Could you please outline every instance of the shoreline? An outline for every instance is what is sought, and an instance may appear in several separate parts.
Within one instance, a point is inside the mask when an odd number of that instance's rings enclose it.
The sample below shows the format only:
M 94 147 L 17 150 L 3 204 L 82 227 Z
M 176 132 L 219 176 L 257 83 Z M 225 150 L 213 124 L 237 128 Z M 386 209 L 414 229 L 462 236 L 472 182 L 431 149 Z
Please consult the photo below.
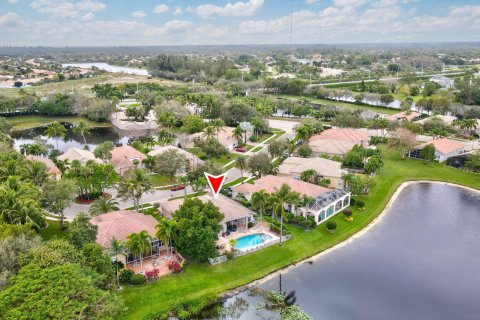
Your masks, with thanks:
M 473 192 L 480 193 L 480 190 L 454 183 L 430 180 L 415 180 L 411 181 L 406 181 L 401 183 L 401 184 L 393 194 L 381 212 L 367 225 L 362 229 L 345 240 L 334 245 L 312 256 L 289 265 L 283 268 L 277 270 L 260 279 L 255 280 L 247 284 L 220 294 L 220 300 L 225 299 L 251 288 L 262 284 L 283 273 L 288 272 L 293 269 L 304 263 L 312 262 L 319 259 L 319 258 L 345 246 L 351 243 L 368 232 L 371 229 L 377 225 L 387 214 L 393 204 L 397 199 L 401 192 L 407 187 L 411 185 L 424 183 L 441 184 L 461 188 Z

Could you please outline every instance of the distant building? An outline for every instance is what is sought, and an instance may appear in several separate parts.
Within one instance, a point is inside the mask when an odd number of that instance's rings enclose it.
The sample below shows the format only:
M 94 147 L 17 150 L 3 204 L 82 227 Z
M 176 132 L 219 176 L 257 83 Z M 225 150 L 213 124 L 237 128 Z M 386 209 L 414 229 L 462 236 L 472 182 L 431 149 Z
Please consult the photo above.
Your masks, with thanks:
M 118 174 L 123 175 L 128 171 L 133 169 L 141 165 L 142 161 L 146 158 L 146 155 L 141 152 L 130 146 L 126 145 L 127 146 L 123 146 L 114 148 L 111 152 L 111 157 L 110 162 L 115 168 Z
M 430 82 L 433 82 L 441 86 L 442 88 L 449 89 L 454 87 L 454 80 L 451 79 L 447 77 L 441 75 L 437 75 L 430 78 Z
M 465 145 L 459 142 L 445 138 L 436 139 L 426 143 L 420 145 L 414 148 L 410 153 L 410 157 L 421 158 L 421 151 L 426 145 L 432 144 L 435 148 L 435 160 L 439 162 L 443 162 L 447 160 L 447 159 L 451 157 L 456 156 L 465 152 Z
M 342 164 L 339 162 L 317 157 L 315 158 L 288 157 L 278 168 L 278 176 L 288 177 L 300 180 L 301 173 L 308 170 L 315 170 L 320 178 L 322 178 L 330 180 L 330 186 L 336 188 L 342 188 L 343 186 L 342 175 L 347 174 L 347 171 L 341 169 Z
M 233 132 L 235 128 L 224 126 L 218 133 L 218 137 L 216 133 L 214 138 L 218 140 L 220 144 L 227 148 L 227 149 L 232 150 L 237 144 L 237 139 L 233 137 Z M 204 132 L 199 132 L 188 136 L 185 143 L 185 148 L 193 147 L 195 139 L 204 139 Z M 247 132 L 247 143 L 253 132 Z
M 427 121 L 434 119 L 438 119 L 442 120 L 445 124 L 450 125 L 454 122 L 453 121 L 457 120 L 457 117 L 453 116 L 445 115 L 435 115 L 430 117 L 416 121 L 416 123 L 424 124 Z
M 149 156 L 154 156 L 159 155 L 169 150 L 175 150 L 181 154 L 185 156 L 189 163 L 190 164 L 188 166 L 190 170 L 196 169 L 195 168 L 204 163 L 204 161 L 200 159 L 195 155 L 183 149 L 174 146 L 168 145 L 170 146 L 156 146 L 153 150 L 148 153 Z
M 308 144 L 312 151 L 312 155 L 317 156 L 324 154 L 335 156 L 343 156 L 356 145 L 361 145 L 368 148 L 369 140 L 369 135 L 359 130 L 347 128 L 340 128 L 338 129 L 328 129 L 317 135 L 312 136 L 309 141 Z
M 78 160 L 81 164 L 85 164 L 89 161 L 93 161 L 97 163 L 103 163 L 102 161 L 96 158 L 94 154 L 90 151 L 73 147 L 68 149 L 65 153 L 57 157 L 58 160 L 63 161 L 67 160 L 70 163 L 76 160 Z
M 35 161 L 44 163 L 46 165 L 48 174 L 51 177 L 56 180 L 59 180 L 61 177 L 61 172 L 60 170 L 54 163 L 51 159 L 44 157 L 32 155 L 28 155 L 27 154 L 26 159 L 30 161 Z
M 389 117 L 385 118 L 391 122 L 395 122 L 412 121 L 421 116 L 421 113 L 420 113 L 413 111 L 407 112 L 403 111 L 403 112 L 398 113 L 388 116 Z

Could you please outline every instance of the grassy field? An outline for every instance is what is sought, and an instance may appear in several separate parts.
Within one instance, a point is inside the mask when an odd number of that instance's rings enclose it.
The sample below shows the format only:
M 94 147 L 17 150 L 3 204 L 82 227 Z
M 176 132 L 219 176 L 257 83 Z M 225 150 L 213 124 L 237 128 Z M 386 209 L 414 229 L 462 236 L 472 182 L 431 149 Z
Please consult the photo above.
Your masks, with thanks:
M 154 175 L 149 175 L 148 178 L 155 188 L 156 187 L 170 185 L 176 183 L 176 179 L 170 180 L 169 177 L 165 176 L 166 175 L 152 174 Z
M 366 211 L 359 211 L 353 207 L 354 217 L 354 222 L 346 222 L 340 214 L 333 218 L 338 224 L 337 232 L 333 234 L 326 232 L 324 224 L 309 232 L 290 226 L 289 228 L 293 236 L 283 247 L 273 246 L 239 257 L 234 260 L 215 266 L 191 263 L 185 271 L 178 275 L 167 276 L 158 281 L 141 286 L 128 286 L 120 293 L 125 300 L 128 310 L 123 319 L 143 319 L 153 315 L 166 312 L 178 301 L 187 301 L 223 292 L 249 283 L 265 276 L 279 269 L 307 258 L 345 240 L 369 224 L 384 208 L 392 195 L 402 182 L 413 180 L 430 180 L 445 181 L 480 189 L 480 176 L 467 173 L 435 163 L 425 164 L 421 161 L 412 159 L 402 160 L 398 152 L 381 149 L 384 151 L 385 165 L 378 177 L 376 186 L 372 188 L 369 196 L 364 198 L 366 205 Z
M 156 78 L 150 78 L 146 76 L 108 73 L 97 76 L 88 78 L 86 78 L 45 84 L 36 86 L 26 87 L 22 88 L 29 93 L 35 93 L 40 96 L 52 93 L 78 91 L 91 95 L 91 88 L 94 84 L 101 83 L 110 83 L 114 84 L 147 82 L 156 83 L 166 86 L 186 85 L 185 83 L 176 81 Z M 0 95 L 11 97 L 17 96 L 20 90 L 16 88 L 0 88 Z
M 7 122 L 11 124 L 13 131 L 17 131 L 39 127 L 46 126 L 56 121 L 61 122 L 66 122 L 76 124 L 80 121 L 84 121 L 92 127 L 110 127 L 112 126 L 110 122 L 95 122 L 82 117 L 76 116 L 55 117 L 43 116 L 33 116 L 28 115 L 24 116 L 20 116 L 10 117 L 6 118 Z
M 48 226 L 40 231 L 40 235 L 44 241 L 52 240 L 53 239 L 63 239 L 67 237 L 68 235 L 68 231 L 61 231 L 60 228 L 60 222 L 58 221 L 47 220 Z
M 362 110 L 370 110 L 379 113 L 387 114 L 391 115 L 399 112 L 399 110 L 385 108 L 365 105 L 359 105 L 352 103 L 344 102 L 340 102 L 324 99 L 311 98 L 307 97 L 290 95 L 274 95 L 281 98 L 300 99 L 306 99 L 311 102 L 328 105 L 332 105 L 351 110 L 361 109 Z

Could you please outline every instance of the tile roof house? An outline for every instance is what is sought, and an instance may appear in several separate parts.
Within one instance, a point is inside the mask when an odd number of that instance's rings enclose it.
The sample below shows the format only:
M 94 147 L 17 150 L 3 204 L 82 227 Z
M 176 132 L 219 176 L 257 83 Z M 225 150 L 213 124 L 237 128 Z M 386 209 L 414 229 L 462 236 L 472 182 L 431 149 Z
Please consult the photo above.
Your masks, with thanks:
M 312 150 L 313 156 L 318 156 L 323 154 L 343 156 L 356 145 L 368 146 L 369 136 L 367 133 L 355 129 L 345 128 L 338 128 L 336 129 L 328 129 L 317 135 L 312 136 L 309 141 L 308 144 Z
M 413 111 L 407 113 L 407 112 L 404 111 L 399 113 L 388 116 L 389 117 L 385 118 L 391 122 L 414 121 L 413 120 L 421 116 L 421 113 L 420 113 Z
M 26 159 L 30 161 L 35 161 L 43 163 L 46 165 L 48 174 L 53 178 L 58 181 L 61 177 L 61 172 L 60 170 L 51 159 L 44 157 L 32 155 L 28 155 L 27 154 Z
M 148 153 L 149 156 L 155 156 L 163 153 L 169 150 L 175 150 L 179 152 L 180 154 L 184 155 L 189 162 L 189 168 L 192 170 L 198 166 L 204 163 L 204 161 L 200 159 L 195 155 L 183 149 L 174 146 L 168 145 L 170 146 L 156 146 L 153 150 Z
M 91 160 L 97 163 L 103 163 L 103 162 L 95 157 L 93 153 L 87 150 L 80 149 L 78 148 L 73 147 L 68 149 L 65 153 L 57 157 L 58 160 L 63 161 L 67 160 L 71 163 L 72 161 L 76 160 L 80 161 L 81 164 L 85 164 L 89 161 Z
M 246 229 L 249 217 L 254 213 L 239 203 L 221 194 L 215 197 L 210 193 L 205 194 L 196 198 L 205 203 L 210 202 L 217 206 L 224 217 L 222 221 L 224 231 L 226 231 L 229 225 L 235 225 L 240 228 Z M 183 198 L 174 200 L 160 202 L 160 209 L 163 215 L 170 219 L 177 209 L 178 210 L 185 200 Z
M 96 242 L 106 249 L 110 248 L 110 241 L 114 238 L 118 240 L 125 241 L 130 234 L 146 230 L 150 236 L 155 237 L 155 227 L 158 223 L 158 221 L 150 215 L 145 215 L 134 211 L 122 210 L 107 213 L 91 218 L 90 222 L 98 227 Z
M 343 185 L 342 176 L 348 172 L 341 169 L 342 163 L 335 161 L 317 157 L 313 158 L 289 157 L 288 156 L 278 168 L 278 176 L 289 177 L 300 181 L 301 173 L 307 170 L 315 170 L 320 177 L 331 181 L 330 186 L 336 188 L 341 188 Z
M 130 146 L 126 145 L 127 146 L 123 146 L 114 148 L 111 152 L 111 157 L 110 162 L 115 168 L 118 174 L 123 175 L 128 171 L 134 169 L 137 161 L 139 165 L 147 156 L 141 152 Z
M 424 124 L 426 121 L 434 119 L 438 119 L 442 120 L 445 124 L 451 125 L 453 122 L 453 121 L 457 120 L 457 117 L 448 115 L 436 115 L 416 121 L 416 123 Z
M 420 158 L 421 150 L 427 145 L 432 144 L 435 148 L 435 160 L 439 162 L 444 162 L 449 158 L 461 154 L 465 152 L 465 145 L 459 142 L 445 138 L 436 139 L 426 143 L 420 145 L 415 147 L 415 149 L 410 152 L 410 157 L 415 157 Z
M 224 126 L 222 131 L 218 132 L 218 138 L 216 134 L 215 134 L 214 138 L 218 139 L 221 145 L 225 147 L 230 150 L 234 148 L 237 144 L 237 139 L 233 137 L 233 132 L 235 128 Z M 194 146 L 194 141 L 197 137 L 201 139 L 205 137 L 203 132 L 199 132 L 188 136 L 184 147 L 188 148 Z M 247 132 L 247 142 L 248 140 L 252 134 L 251 132 Z

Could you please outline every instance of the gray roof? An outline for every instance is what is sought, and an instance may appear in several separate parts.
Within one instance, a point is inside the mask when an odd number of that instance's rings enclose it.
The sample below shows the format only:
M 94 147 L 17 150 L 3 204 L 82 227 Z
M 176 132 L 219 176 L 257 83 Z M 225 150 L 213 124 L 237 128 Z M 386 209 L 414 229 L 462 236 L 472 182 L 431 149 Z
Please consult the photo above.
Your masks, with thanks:
M 348 194 L 348 192 L 342 189 L 335 189 L 322 194 L 315 198 L 315 202 L 314 202 L 308 206 L 308 210 L 317 211 L 322 209 L 333 203 L 334 203 L 339 199 L 347 194 Z

